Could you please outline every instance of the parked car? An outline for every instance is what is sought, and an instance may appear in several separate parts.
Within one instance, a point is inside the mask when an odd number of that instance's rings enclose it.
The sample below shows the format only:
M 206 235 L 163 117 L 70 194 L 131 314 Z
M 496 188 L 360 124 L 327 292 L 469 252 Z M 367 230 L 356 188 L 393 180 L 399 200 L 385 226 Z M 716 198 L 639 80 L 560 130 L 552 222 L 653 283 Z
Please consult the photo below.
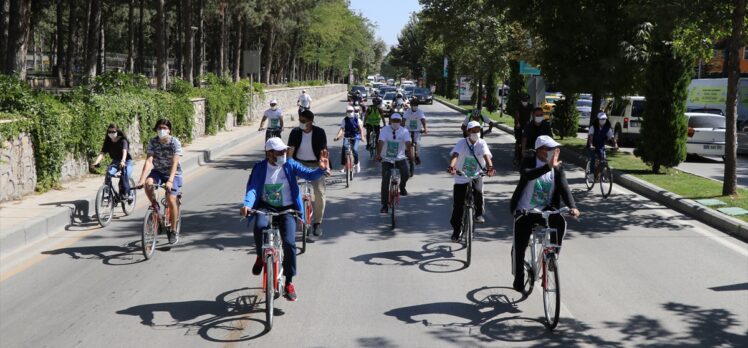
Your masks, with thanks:
M 549 119 L 551 113 L 555 107 L 555 103 L 559 100 L 564 99 L 563 95 L 559 93 L 546 93 L 544 102 L 541 105 L 545 115 L 545 119 Z
M 718 115 L 725 116 L 722 110 L 717 108 L 699 107 L 687 107 L 687 112 L 700 113 L 705 113 L 714 114 Z
M 741 155 L 748 155 L 748 122 L 744 122 L 741 128 L 738 129 L 737 138 L 738 144 L 737 149 L 737 153 Z
M 367 88 L 364 86 L 359 85 L 355 85 L 351 87 L 351 89 L 348 94 L 348 101 L 350 101 L 356 91 L 360 91 L 363 101 L 366 102 L 367 100 Z
M 389 91 L 384 95 L 382 105 L 387 112 L 391 112 L 391 104 L 396 95 L 396 91 Z
M 414 96 L 418 99 L 419 103 L 424 104 L 429 104 L 429 105 L 433 104 L 433 97 L 430 89 L 428 88 L 417 88 L 414 93 Z
M 642 96 L 628 96 L 613 101 L 606 109 L 610 108 L 609 119 L 614 130 L 615 135 L 618 140 L 619 144 L 624 143 L 632 143 L 639 138 L 642 117 L 646 106 L 646 99 Z
M 724 116 L 708 113 L 694 113 L 688 112 L 684 114 L 688 120 L 688 125 L 687 154 L 706 156 L 712 156 L 725 157 L 725 142 L 726 120 Z
M 580 115 L 578 125 L 579 128 L 586 129 L 589 127 L 591 121 L 590 119 L 591 115 L 592 99 L 579 99 L 576 103 L 576 108 Z
M 416 88 L 415 86 L 411 85 L 407 85 L 402 88 L 404 97 L 409 100 L 413 95 Z

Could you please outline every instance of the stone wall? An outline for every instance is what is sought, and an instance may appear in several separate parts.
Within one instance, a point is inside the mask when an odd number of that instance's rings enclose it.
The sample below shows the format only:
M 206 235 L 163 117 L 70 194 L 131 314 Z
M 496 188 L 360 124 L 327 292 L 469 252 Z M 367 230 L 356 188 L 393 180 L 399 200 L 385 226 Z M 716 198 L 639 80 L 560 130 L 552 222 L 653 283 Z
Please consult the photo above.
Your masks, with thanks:
M 205 135 L 206 125 L 206 100 L 203 98 L 195 98 L 191 100 L 193 104 L 194 114 L 194 120 L 192 132 L 192 139 L 197 139 Z
M 33 154 L 33 147 L 30 134 L 24 133 L 9 141 L 3 141 L 0 151 L 0 201 L 4 201 L 21 198 L 24 195 L 29 194 L 34 192 L 36 184 L 35 160 Z
M 296 120 L 297 112 L 296 102 L 303 89 L 306 89 L 308 94 L 312 97 L 312 110 L 315 110 L 315 102 L 330 95 L 347 92 L 347 85 L 343 84 L 333 84 L 335 85 L 315 86 L 274 89 L 266 90 L 264 96 L 254 95 L 249 110 L 249 112 L 245 118 L 250 121 L 260 120 L 265 110 L 269 109 L 269 101 L 273 99 L 277 99 L 280 107 L 287 120 L 292 119 Z

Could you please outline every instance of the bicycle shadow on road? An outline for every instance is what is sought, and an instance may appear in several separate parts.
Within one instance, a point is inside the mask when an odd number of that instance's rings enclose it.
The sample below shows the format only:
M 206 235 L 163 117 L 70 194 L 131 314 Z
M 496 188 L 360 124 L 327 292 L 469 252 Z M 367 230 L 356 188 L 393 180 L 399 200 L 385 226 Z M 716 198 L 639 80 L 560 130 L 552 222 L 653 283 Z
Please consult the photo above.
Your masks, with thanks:
M 141 242 L 138 240 L 119 246 L 95 246 L 73 247 L 44 251 L 40 254 L 49 255 L 67 255 L 76 260 L 101 260 L 103 264 L 114 266 L 129 265 L 147 261 L 142 257 L 141 250 Z
M 214 301 L 201 300 L 159 303 L 140 305 L 117 311 L 116 314 L 135 316 L 139 317 L 143 325 L 151 328 L 174 329 L 187 329 L 186 336 L 197 335 L 207 341 L 225 343 L 248 341 L 263 336 L 269 331 L 265 321 L 254 317 L 265 311 L 258 294 L 262 293 L 262 288 L 244 288 L 230 290 L 218 295 Z M 157 321 L 155 315 L 159 312 L 166 312 L 172 320 L 164 323 Z M 275 316 L 283 315 L 282 310 L 276 308 Z
M 467 268 L 466 262 L 455 258 L 454 252 L 462 250 L 466 247 L 459 243 L 441 242 L 432 242 L 424 245 L 420 251 L 412 250 L 405 250 L 389 251 L 359 255 L 350 259 L 356 262 L 362 262 L 367 265 L 386 266 L 418 266 L 423 271 L 433 273 L 448 273 L 457 271 Z

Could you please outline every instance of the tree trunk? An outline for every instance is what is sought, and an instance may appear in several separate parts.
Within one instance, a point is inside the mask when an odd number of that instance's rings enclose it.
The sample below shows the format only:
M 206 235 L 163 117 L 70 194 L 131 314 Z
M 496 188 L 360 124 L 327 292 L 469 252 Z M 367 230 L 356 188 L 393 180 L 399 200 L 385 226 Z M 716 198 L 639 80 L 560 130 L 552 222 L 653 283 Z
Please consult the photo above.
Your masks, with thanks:
M 100 0 L 90 0 L 89 13 L 87 28 L 84 73 L 88 82 L 92 81 L 96 75 L 97 59 L 99 48 L 98 44 L 99 42 L 99 29 L 101 21 L 101 4 Z
M 204 32 L 205 23 L 204 20 L 204 0 L 199 0 L 198 5 L 198 41 L 196 46 L 197 48 L 194 54 L 195 59 L 194 66 L 194 85 L 199 87 L 199 80 L 198 78 L 204 74 L 205 47 Z
M 194 36 L 194 32 L 192 29 L 193 24 L 192 23 L 192 0 L 183 0 L 182 7 L 183 12 L 182 17 L 184 38 L 183 53 L 183 69 L 182 74 L 183 79 L 191 84 L 193 83 Z
M 225 65 L 226 37 L 226 27 L 225 20 L 226 8 L 227 4 L 223 1 L 220 5 L 218 19 L 219 23 L 219 50 L 217 59 L 218 61 L 218 76 L 224 76 L 225 72 Z
M 723 195 L 733 195 L 737 193 L 737 158 L 736 145 L 737 131 L 736 126 L 738 87 L 740 72 L 740 55 L 741 41 L 743 34 L 745 12 L 746 10 L 746 0 L 734 0 L 735 8 L 733 12 L 731 37 L 729 41 L 728 51 L 728 81 L 726 101 L 726 124 L 725 143 L 726 147 L 725 152 Z
M 265 56 L 263 60 L 265 61 L 266 68 L 264 72 L 263 82 L 270 85 L 272 67 L 273 49 L 275 38 L 275 29 L 272 24 L 268 24 L 267 36 L 266 41 L 264 46 Z
M 241 64 L 241 57 L 243 26 L 243 15 L 237 13 L 234 23 L 236 31 L 235 32 L 234 39 L 235 39 L 233 47 L 234 51 L 233 80 L 234 82 L 238 82 L 241 78 L 240 74 Z
M 106 66 L 106 49 L 105 43 L 106 37 L 103 23 L 106 21 L 102 14 L 102 18 L 99 25 L 99 46 L 97 56 L 98 59 L 97 64 L 97 70 L 98 74 L 102 74 L 106 72 L 107 67 Z
M 66 76 L 65 81 L 67 87 L 72 87 L 74 82 L 74 61 L 77 45 L 77 39 L 78 23 L 76 14 L 77 10 L 76 4 L 76 0 L 69 0 L 68 3 L 69 10 L 67 40 L 67 55 L 65 61 L 66 64 L 65 69 Z
M 138 52 L 137 61 L 136 72 L 140 74 L 145 74 L 144 41 L 144 13 L 145 9 L 144 0 L 140 0 L 139 7 L 139 14 L 138 37 Z
M 183 30 L 184 26 L 183 21 L 183 9 L 180 9 L 180 1 L 177 1 L 174 3 L 175 7 L 176 16 L 175 25 L 173 31 L 175 38 L 176 43 L 175 48 L 175 59 L 174 63 L 176 72 L 175 75 L 182 75 L 183 69 L 183 42 L 184 44 L 183 35 Z M 169 12 L 168 8 L 166 11 Z
M 155 28 L 156 32 L 156 40 L 157 72 L 157 84 L 158 88 L 163 90 L 166 89 L 167 82 L 168 66 L 167 56 L 166 37 L 167 26 L 165 12 L 165 0 L 155 0 L 156 10 Z
M 5 59 L 5 74 L 17 74 L 21 80 L 25 80 L 26 76 L 26 55 L 28 47 L 29 30 L 31 13 L 30 8 L 31 0 L 10 0 L 9 9 L 9 18 L 16 19 L 13 21 L 9 21 L 7 49 Z
M 54 71 L 53 73 L 57 78 L 58 86 L 64 86 L 64 66 L 65 62 L 64 41 L 64 30 L 63 21 L 64 15 L 63 0 L 56 0 L 56 16 L 57 26 L 55 36 L 56 46 Z
M 3 0 L 0 4 L 0 61 L 4 62 L 6 58 L 6 51 L 8 40 L 9 11 L 9 0 Z
M 477 100 L 477 109 L 482 109 L 483 105 L 483 77 L 482 77 L 478 79 L 478 83 Z
M 134 73 L 134 53 L 135 49 L 134 38 L 135 35 L 134 30 L 134 18 L 135 0 L 128 0 L 128 26 L 127 49 L 127 58 L 126 62 L 125 67 L 126 72 L 130 73 Z

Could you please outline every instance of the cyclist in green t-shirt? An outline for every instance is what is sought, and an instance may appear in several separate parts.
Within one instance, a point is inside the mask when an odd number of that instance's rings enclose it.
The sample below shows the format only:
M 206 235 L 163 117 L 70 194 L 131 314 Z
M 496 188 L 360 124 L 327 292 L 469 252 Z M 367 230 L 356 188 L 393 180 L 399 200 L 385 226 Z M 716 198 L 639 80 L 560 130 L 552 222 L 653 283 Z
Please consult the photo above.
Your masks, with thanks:
M 376 146 L 376 142 L 379 137 L 379 133 L 382 126 L 386 126 L 386 122 L 382 116 L 382 99 L 378 96 L 372 100 L 372 107 L 368 108 L 364 120 L 364 126 L 366 129 L 366 149 L 369 150 L 371 146 Z

